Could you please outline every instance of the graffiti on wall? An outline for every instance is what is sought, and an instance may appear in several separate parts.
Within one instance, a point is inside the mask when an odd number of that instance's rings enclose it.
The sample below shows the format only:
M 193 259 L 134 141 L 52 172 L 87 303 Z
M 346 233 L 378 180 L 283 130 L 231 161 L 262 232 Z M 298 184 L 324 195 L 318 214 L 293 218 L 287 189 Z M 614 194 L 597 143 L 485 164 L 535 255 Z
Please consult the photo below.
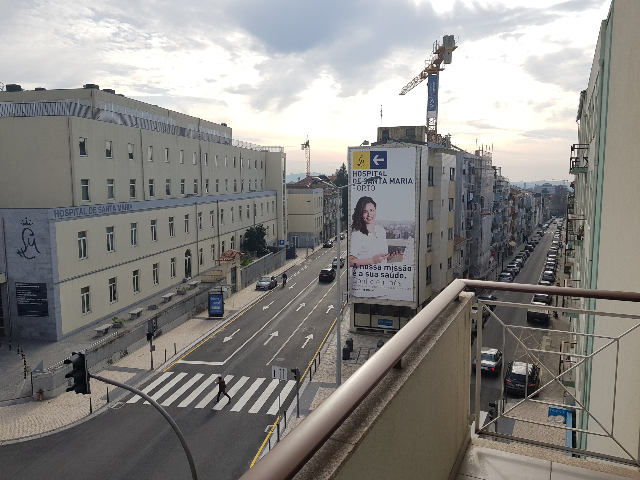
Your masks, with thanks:
M 41 253 L 37 246 L 35 235 L 31 227 L 33 224 L 29 219 L 25 217 L 25 219 L 21 221 L 22 228 L 22 242 L 23 246 L 17 249 L 16 253 L 23 258 L 28 260 L 34 259 L 36 255 Z

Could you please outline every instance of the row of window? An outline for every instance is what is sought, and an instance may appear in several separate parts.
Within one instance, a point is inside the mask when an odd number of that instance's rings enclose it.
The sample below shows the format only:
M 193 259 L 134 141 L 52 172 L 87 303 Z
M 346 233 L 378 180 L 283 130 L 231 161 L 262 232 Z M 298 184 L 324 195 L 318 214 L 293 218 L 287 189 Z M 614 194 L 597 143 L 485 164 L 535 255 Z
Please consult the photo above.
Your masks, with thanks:
M 82 201 L 91 201 L 90 188 L 90 179 L 81 179 L 81 193 Z M 107 179 L 107 200 L 115 200 L 115 179 Z M 129 195 L 131 199 L 137 199 L 137 184 L 136 179 L 130 179 L 129 188 Z M 149 179 L 148 183 L 149 197 L 154 198 L 156 194 L 155 179 Z M 171 197 L 171 179 L 166 179 L 165 184 L 165 197 Z M 180 179 L 180 195 L 186 195 L 186 179 Z M 193 179 L 193 194 L 198 194 L 198 187 L 199 183 L 198 179 Z M 204 194 L 210 194 L 209 179 L 205 179 L 205 189 Z M 224 179 L 225 193 L 229 193 L 229 179 Z M 220 193 L 219 188 L 219 179 L 215 179 L 215 193 Z M 238 191 L 237 180 L 233 179 L 233 193 Z M 240 191 L 245 192 L 245 182 L 243 178 L 240 183 Z M 258 190 L 258 180 L 254 179 L 254 190 Z M 260 183 L 260 189 L 263 190 L 263 181 L 261 178 Z M 249 191 L 251 188 L 251 181 L 249 178 L 248 183 Z
M 434 167 L 430 166 L 428 168 L 428 186 L 434 186 Z M 455 180 L 455 168 L 450 168 L 450 180 L 453 181 Z M 444 176 L 445 172 L 445 167 L 443 167 L 442 169 L 442 173 Z
M 427 220 L 430 220 L 434 218 L 434 201 L 432 200 L 428 200 Z M 454 203 L 454 198 L 449 198 L 449 211 L 454 211 L 455 206 Z M 442 199 L 442 205 L 444 208 L 444 199 Z
M 430 265 L 426 267 L 425 275 L 426 277 L 425 283 L 428 285 L 433 282 L 432 281 L 432 265 Z M 447 262 L 447 270 L 453 269 L 452 268 L 452 257 L 448 257 Z M 442 263 L 440 263 L 440 269 L 442 269 Z
M 88 156 L 88 142 L 86 137 L 79 137 L 79 152 L 80 156 Z M 113 158 L 113 142 L 108 139 L 105 143 L 105 152 L 106 158 Z M 128 142 L 127 147 L 129 160 L 134 160 L 134 144 Z M 154 161 L 154 155 L 153 146 L 147 146 L 147 161 Z M 170 148 L 164 148 L 164 163 L 170 163 Z M 178 160 L 180 164 L 184 164 L 184 150 L 179 150 Z M 209 165 L 209 160 L 208 153 L 203 153 L 203 161 L 204 165 Z M 192 152 L 192 164 L 197 166 L 197 152 Z M 237 166 L 237 157 L 233 156 L 231 164 L 235 169 Z M 251 169 L 252 163 L 250 159 L 246 159 L 246 168 Z M 240 156 L 240 167 L 245 169 L 245 160 Z M 214 155 L 214 165 L 219 166 L 218 154 Z M 228 156 L 224 156 L 224 166 L 229 166 Z M 253 163 L 253 168 L 258 169 L 258 160 L 254 160 Z M 263 161 L 260 159 L 260 169 L 264 169 Z M 219 164 L 222 165 L 222 160 Z

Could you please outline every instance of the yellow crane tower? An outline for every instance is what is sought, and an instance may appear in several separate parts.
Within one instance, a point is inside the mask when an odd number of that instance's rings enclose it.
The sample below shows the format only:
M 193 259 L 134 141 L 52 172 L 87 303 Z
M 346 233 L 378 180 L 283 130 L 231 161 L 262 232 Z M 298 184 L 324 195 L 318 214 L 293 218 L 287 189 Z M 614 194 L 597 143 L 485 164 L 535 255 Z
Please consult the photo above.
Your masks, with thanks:
M 305 150 L 306 164 L 306 177 L 310 177 L 311 176 L 310 163 L 310 146 L 308 136 L 306 142 L 301 144 L 301 150 Z
M 438 41 L 434 42 L 433 51 L 429 62 L 423 71 L 419 73 L 416 77 L 403 88 L 399 95 L 404 95 L 420 84 L 423 80 L 428 79 L 428 86 L 427 125 L 427 140 L 431 142 L 438 142 L 437 127 L 437 100 L 439 77 L 439 72 L 444 70 L 441 64 L 450 64 L 452 60 L 452 53 L 457 47 L 455 40 L 453 35 L 445 35 L 441 46 Z

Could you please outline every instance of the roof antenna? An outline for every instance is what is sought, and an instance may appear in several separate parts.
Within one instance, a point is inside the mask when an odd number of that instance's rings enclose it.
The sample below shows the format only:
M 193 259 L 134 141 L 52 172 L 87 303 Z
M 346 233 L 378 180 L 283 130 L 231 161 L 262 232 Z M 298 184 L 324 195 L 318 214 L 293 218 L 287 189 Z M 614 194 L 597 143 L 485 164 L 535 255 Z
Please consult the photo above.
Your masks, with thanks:
M 383 115 L 382 110 L 382 104 L 381 107 L 380 113 L 381 121 L 381 126 L 382 124 L 382 119 Z

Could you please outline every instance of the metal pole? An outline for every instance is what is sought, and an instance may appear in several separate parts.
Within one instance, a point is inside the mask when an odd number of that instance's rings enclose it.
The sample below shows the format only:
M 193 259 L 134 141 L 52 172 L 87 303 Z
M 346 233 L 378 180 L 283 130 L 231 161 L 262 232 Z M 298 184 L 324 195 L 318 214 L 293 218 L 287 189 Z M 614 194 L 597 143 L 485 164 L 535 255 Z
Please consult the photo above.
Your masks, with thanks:
M 150 354 L 151 366 L 151 370 L 153 370 L 153 342 L 152 337 L 149 341 L 150 345 Z
M 154 406 L 165 418 L 169 423 L 178 437 L 179 440 L 185 452 L 190 468 L 193 480 L 197 480 L 197 475 L 194 461 L 188 446 L 184 437 L 174 420 L 169 415 L 159 404 L 148 395 L 141 391 L 135 388 L 120 382 L 102 377 L 91 374 L 89 374 L 90 378 L 93 378 L 99 381 L 119 387 L 132 392 L 138 395 Z
M 341 319 L 341 310 L 342 304 L 341 300 L 340 277 L 340 211 L 336 217 L 338 237 L 337 244 L 337 304 L 336 313 L 337 317 L 336 344 L 336 384 L 339 388 L 341 384 L 341 325 L 340 327 Z
M 299 418 L 299 384 L 300 380 L 299 375 L 299 371 L 296 366 L 296 397 L 297 405 L 296 418 Z

